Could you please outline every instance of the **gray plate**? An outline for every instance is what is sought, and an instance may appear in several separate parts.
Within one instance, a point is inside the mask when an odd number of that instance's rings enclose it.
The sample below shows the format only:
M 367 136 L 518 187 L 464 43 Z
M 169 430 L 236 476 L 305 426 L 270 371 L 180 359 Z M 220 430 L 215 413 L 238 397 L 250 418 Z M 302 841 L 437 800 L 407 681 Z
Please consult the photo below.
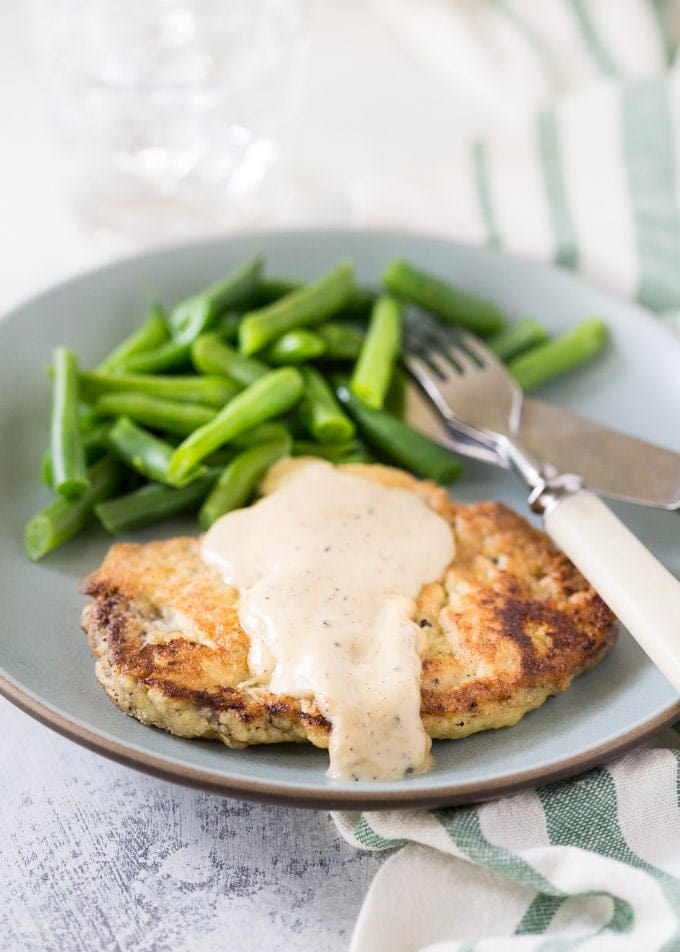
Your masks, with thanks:
M 39 461 L 48 433 L 49 387 L 44 371 L 54 345 L 65 344 L 78 352 L 84 365 L 92 365 L 140 321 L 153 295 L 170 305 L 256 253 L 265 253 L 269 273 L 309 280 L 347 255 L 354 259 L 361 282 L 375 282 L 390 259 L 400 255 L 460 282 L 467 289 L 499 300 L 511 316 L 533 314 L 557 332 L 587 315 L 601 315 L 612 329 L 612 341 L 604 357 L 544 389 L 541 396 L 610 425 L 680 450 L 677 422 L 680 405 L 680 342 L 648 313 L 583 284 L 573 276 L 494 253 L 412 235 L 339 231 L 240 235 L 156 252 L 108 266 L 62 285 L 34 299 L 0 322 L 0 482 L 4 527 L 0 542 L 0 691 L 39 720 L 100 753 L 165 778 L 244 798 L 307 806 L 351 809 L 449 804 L 483 799 L 578 772 L 616 755 L 680 716 L 678 696 L 624 632 L 612 654 L 599 666 L 513 728 L 435 744 L 436 765 L 430 773 L 398 782 L 372 784 L 331 781 L 325 775 L 328 755 L 311 747 L 288 745 L 232 751 L 215 742 L 186 741 L 141 725 L 112 706 L 95 682 L 89 650 L 78 624 L 83 601 L 76 588 L 78 580 L 101 561 L 110 540 L 95 531 L 33 566 L 21 553 L 25 520 L 49 498 L 39 482 Z M 615 510 L 673 572 L 680 573 L 677 514 L 620 505 Z M 526 513 L 524 495 L 510 474 L 471 462 L 454 495 L 464 501 L 495 497 Z M 141 540 L 196 529 L 191 524 L 180 522 L 138 535 Z

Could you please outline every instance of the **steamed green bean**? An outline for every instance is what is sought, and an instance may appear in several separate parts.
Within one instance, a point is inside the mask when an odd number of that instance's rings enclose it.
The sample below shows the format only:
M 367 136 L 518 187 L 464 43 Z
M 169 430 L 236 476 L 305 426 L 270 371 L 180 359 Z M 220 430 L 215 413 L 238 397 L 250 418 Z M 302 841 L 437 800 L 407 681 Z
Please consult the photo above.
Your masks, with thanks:
M 599 352 L 605 344 L 608 334 L 607 327 L 602 321 L 588 318 L 563 334 L 535 347 L 512 360 L 507 367 L 525 392 L 533 389 L 550 379 L 585 362 Z
M 108 373 L 116 370 L 128 360 L 134 356 L 159 347 L 168 340 L 169 333 L 163 309 L 158 305 L 154 305 L 146 318 L 139 328 L 121 342 L 96 368 L 98 373 Z
M 458 324 L 484 337 L 498 333 L 505 324 L 504 314 L 499 306 L 493 302 L 464 291 L 448 281 L 423 270 L 401 259 L 397 259 L 391 262 L 383 275 L 383 284 L 397 297 L 417 305 L 449 322 Z
M 194 366 L 199 373 L 206 374 L 221 374 L 236 385 L 239 389 L 247 386 L 268 372 L 269 368 L 266 364 L 255 358 L 246 356 L 223 341 L 216 334 L 206 333 L 199 336 L 191 346 L 191 358 Z
M 78 380 L 83 398 L 91 401 L 103 394 L 115 392 L 134 392 L 174 400 L 185 400 L 220 408 L 238 391 L 236 387 L 222 376 L 128 374 L 124 373 L 112 374 L 103 374 L 81 371 Z
M 102 501 L 111 497 L 121 486 L 124 476 L 122 467 L 110 457 L 104 457 L 88 469 L 88 487 L 80 496 L 73 498 L 57 497 L 32 517 L 26 525 L 24 537 L 24 546 L 26 553 L 31 560 L 38 560 L 77 535 L 89 522 L 94 507 Z
M 110 427 L 109 423 L 99 422 L 84 430 L 81 425 L 81 439 L 87 465 L 89 466 L 103 456 L 108 450 L 107 436 Z M 54 488 L 54 481 L 52 465 L 52 455 L 50 450 L 46 450 L 41 459 L 41 478 L 44 485 L 50 488 Z
M 118 417 L 108 434 L 108 443 L 111 450 L 119 459 L 135 471 L 150 480 L 167 483 L 167 472 L 175 446 L 138 426 L 128 417 Z M 203 473 L 205 467 L 199 467 L 188 475 L 187 482 Z
M 353 438 L 355 433 L 355 427 L 338 402 L 331 388 L 319 372 L 310 367 L 301 367 L 300 371 L 303 377 L 305 389 L 300 405 L 299 414 L 306 428 L 315 441 L 322 443 L 343 443 Z
M 444 484 L 452 483 L 462 475 L 463 467 L 459 460 L 448 451 L 402 421 L 383 411 L 368 407 L 343 385 L 338 388 L 338 395 L 357 424 L 359 432 L 370 448 L 375 448 L 392 462 L 412 471 L 417 475 Z
M 377 409 L 382 408 L 393 374 L 394 369 L 401 347 L 401 309 L 397 301 L 389 297 L 379 297 L 375 303 L 366 335 L 349 383 L 350 391 L 368 406 Z
M 327 321 L 315 327 L 315 332 L 323 341 L 325 345 L 325 352 L 321 355 L 324 361 L 343 361 L 354 360 L 359 356 L 365 335 L 352 325 L 339 322 Z
M 326 346 L 321 336 L 314 331 L 304 328 L 294 328 L 281 336 L 264 352 L 263 356 L 267 363 L 275 366 L 296 365 L 306 363 L 323 356 L 326 350 Z
M 78 362 L 75 354 L 66 348 L 60 346 L 54 350 L 53 361 L 53 392 L 50 443 L 52 478 L 53 487 L 59 494 L 68 497 L 76 496 L 84 492 L 89 485 L 84 448 L 78 418 L 79 387 L 78 382 Z
M 173 341 L 166 341 L 156 348 L 145 350 L 128 356 L 120 363 L 117 369 L 124 373 L 141 374 L 153 374 L 165 371 L 186 368 L 190 361 L 190 345 L 177 343 Z
M 168 474 L 169 481 L 176 483 L 181 482 L 191 470 L 207 456 L 233 438 L 257 425 L 286 412 L 298 402 L 304 390 L 303 379 L 295 368 L 282 368 L 270 372 L 258 379 L 237 395 L 209 422 L 192 433 L 174 452 Z
M 248 503 L 268 469 L 278 460 L 290 453 L 291 441 L 290 436 L 286 435 L 268 442 L 257 444 L 239 453 L 224 469 L 199 510 L 199 523 L 202 529 L 206 530 L 221 516 Z
M 209 491 L 220 473 L 219 468 L 211 469 L 189 484 L 180 488 L 176 488 L 159 483 L 149 483 L 122 496 L 103 502 L 95 507 L 95 512 L 102 525 L 112 534 L 121 535 L 197 509 Z
M 257 354 L 284 333 L 294 328 L 319 323 L 342 309 L 351 299 L 354 292 L 354 271 L 351 262 L 343 261 L 321 278 L 290 293 L 263 308 L 247 313 L 242 320 L 239 331 L 239 343 L 241 351 L 247 355 Z
M 516 323 L 509 326 L 487 341 L 487 346 L 502 360 L 507 362 L 537 345 L 545 343 L 549 338 L 547 330 L 537 321 L 531 318 L 524 318 Z
M 204 404 L 177 401 L 131 392 L 105 393 L 97 399 L 94 406 L 97 413 L 102 417 L 126 416 L 139 423 L 161 432 L 185 436 L 207 423 L 215 417 L 217 410 Z
M 168 323 L 172 337 L 177 343 L 190 344 L 198 335 L 212 326 L 222 312 L 232 309 L 248 299 L 259 282 L 263 262 L 261 258 L 256 258 L 231 272 L 225 277 L 206 288 L 201 292 L 177 305 L 171 312 L 168 318 Z

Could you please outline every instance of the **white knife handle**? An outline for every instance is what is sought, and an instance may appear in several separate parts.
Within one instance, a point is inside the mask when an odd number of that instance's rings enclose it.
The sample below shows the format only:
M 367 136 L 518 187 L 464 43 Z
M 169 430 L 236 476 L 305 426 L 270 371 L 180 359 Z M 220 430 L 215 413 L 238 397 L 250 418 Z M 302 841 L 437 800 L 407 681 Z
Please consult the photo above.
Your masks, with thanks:
M 680 583 L 623 524 L 599 498 L 585 490 L 561 496 L 544 514 L 544 524 L 547 532 L 593 586 L 650 658 L 676 689 L 680 692 Z

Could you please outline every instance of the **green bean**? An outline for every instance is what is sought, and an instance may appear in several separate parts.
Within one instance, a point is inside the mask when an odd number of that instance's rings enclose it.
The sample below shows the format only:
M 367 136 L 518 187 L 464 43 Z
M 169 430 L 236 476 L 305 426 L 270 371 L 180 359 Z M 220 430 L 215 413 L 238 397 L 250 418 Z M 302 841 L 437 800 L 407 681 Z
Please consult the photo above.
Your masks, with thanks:
M 100 416 L 109 417 L 126 416 L 137 422 L 163 432 L 185 436 L 212 420 L 217 413 L 216 409 L 202 404 L 168 400 L 158 397 L 132 392 L 103 394 L 95 401 L 95 410 Z
M 131 355 L 121 362 L 118 369 L 124 373 L 135 373 L 146 374 L 169 370 L 174 370 L 185 367 L 189 363 L 190 355 L 190 344 L 179 344 L 173 341 L 167 341 L 158 347 Z
M 271 418 L 285 413 L 299 401 L 304 389 L 303 379 L 295 368 L 281 368 L 272 371 L 255 381 L 235 397 L 209 422 L 195 431 L 176 449 L 172 459 L 168 475 L 171 482 L 178 483 L 199 463 L 212 452 L 238 435 Z
M 110 429 L 108 436 L 109 447 L 119 459 L 137 472 L 149 479 L 161 482 L 167 482 L 167 472 L 175 446 L 136 425 L 129 417 L 121 416 Z M 206 467 L 199 467 L 188 475 L 187 483 L 203 473 Z
M 383 275 L 383 283 L 396 296 L 419 306 L 450 322 L 456 323 L 482 336 L 494 335 L 504 327 L 505 319 L 502 311 L 495 303 L 468 293 L 458 288 L 449 282 L 422 270 L 401 259 L 397 259 L 391 262 Z
M 233 442 L 206 456 L 203 465 L 209 469 L 215 467 L 219 468 L 220 471 L 231 462 L 240 451 Z
M 607 326 L 601 321 L 593 318 L 583 321 L 567 332 L 522 354 L 510 362 L 508 366 L 509 371 L 525 391 L 531 390 L 548 380 L 583 363 L 602 349 L 608 336 Z
M 235 270 L 219 281 L 211 285 L 198 294 L 178 304 L 169 315 L 168 322 L 173 339 L 179 343 L 190 343 L 201 333 L 210 328 L 221 312 L 232 309 L 248 298 L 258 283 L 263 263 L 262 258 L 257 258 Z
M 321 356 L 324 361 L 340 361 L 356 359 L 360 353 L 364 338 L 363 333 L 351 325 L 335 322 L 326 322 L 315 327 L 316 334 L 322 339 L 326 346 L 325 352 Z
M 487 341 L 488 346 L 502 361 L 508 361 L 537 345 L 546 342 L 549 338 L 548 332 L 538 321 L 527 317 L 508 327 Z
M 383 406 L 401 346 L 401 308 L 393 298 L 381 297 L 375 303 L 369 325 L 360 354 L 351 376 L 349 385 L 351 392 L 369 406 L 379 410 Z
M 133 356 L 160 346 L 168 339 L 169 334 L 163 310 L 160 306 L 154 304 L 142 325 L 111 352 L 96 368 L 98 373 L 106 373 L 113 372 L 127 360 Z
M 260 482 L 267 471 L 276 461 L 290 453 L 291 443 L 290 436 L 286 435 L 272 441 L 256 445 L 239 453 L 223 471 L 199 510 L 199 523 L 202 529 L 206 530 L 223 514 L 246 505 L 254 494 Z
M 103 502 L 95 507 L 95 513 L 104 527 L 110 532 L 116 535 L 127 533 L 198 508 L 219 475 L 220 470 L 215 468 L 209 470 L 191 483 L 180 488 L 175 488 L 159 483 L 149 483 L 125 495 Z
M 448 451 L 402 421 L 383 411 L 367 407 L 345 386 L 339 386 L 338 395 L 354 419 L 361 434 L 368 444 L 386 456 L 390 461 L 410 470 L 421 477 L 431 479 L 443 484 L 448 484 L 456 480 L 462 474 L 463 468 L 459 460 Z
M 191 358 L 196 370 L 203 374 L 221 374 L 241 388 L 246 387 L 255 380 L 267 373 L 270 368 L 259 360 L 244 355 L 220 339 L 216 334 L 206 333 L 199 336 L 191 346 Z
M 228 446 L 211 454 L 205 459 L 205 463 L 210 466 L 216 465 L 223 467 L 230 463 L 241 450 L 250 448 L 260 444 L 282 439 L 292 440 L 290 430 L 284 423 L 274 422 L 265 422 L 233 437 Z
M 277 439 L 290 436 L 290 430 L 284 423 L 274 422 L 266 422 L 256 426 L 233 437 L 231 441 L 234 447 L 248 448 L 257 444 L 267 442 L 271 442 Z
M 292 437 L 289 427 L 283 423 L 275 422 L 265 422 L 233 437 L 227 446 L 209 455 L 205 460 L 206 465 L 212 466 L 217 465 L 223 467 L 230 463 L 241 450 L 246 449 L 262 444 L 284 439 L 292 441 Z
M 38 560 L 79 533 L 85 526 L 89 520 L 94 507 L 99 503 L 112 496 L 121 486 L 124 474 L 121 466 L 110 457 L 105 457 L 88 469 L 89 486 L 79 497 L 71 499 L 57 497 L 30 519 L 25 529 L 24 546 L 26 553 L 31 560 Z
M 54 350 L 53 361 L 53 390 L 50 441 L 53 486 L 58 494 L 68 497 L 76 496 L 87 490 L 88 480 L 85 454 L 78 420 L 78 364 L 76 356 L 65 347 L 59 347 Z
M 271 303 L 297 290 L 302 286 L 300 282 L 284 278 L 271 276 L 266 278 L 266 276 L 261 278 L 254 290 L 250 301 L 249 306 L 253 308 L 258 308 Z
M 220 408 L 236 394 L 236 388 L 222 376 L 162 375 L 128 374 L 101 374 L 89 372 L 81 372 L 78 378 L 83 398 L 90 401 L 105 393 L 118 392 L 134 392 L 174 400 L 184 400 Z
M 317 457 L 333 463 L 338 463 L 361 452 L 361 446 L 353 439 L 342 443 L 334 444 L 323 444 L 316 442 L 301 440 L 292 441 L 292 456 L 306 456 Z
M 270 364 L 275 366 L 284 365 L 296 365 L 308 362 L 322 356 L 325 352 L 326 346 L 321 336 L 313 331 L 303 328 L 296 328 L 280 336 L 263 354 L 265 360 Z
M 264 349 L 274 340 L 293 328 L 319 323 L 339 310 L 348 303 L 354 292 L 354 272 L 351 262 L 344 261 L 315 282 L 306 285 L 263 308 L 249 312 L 244 316 L 239 329 L 239 343 L 241 351 L 247 355 L 251 355 Z
M 93 409 L 89 404 L 83 403 L 79 405 L 78 414 L 78 423 L 80 431 L 83 435 L 98 426 L 99 426 L 100 422 Z
M 355 464 L 360 464 L 364 465 L 369 464 L 374 464 L 377 462 L 374 456 L 364 450 L 354 452 L 337 460 L 336 465 Z
M 241 312 L 233 312 L 231 311 L 218 316 L 211 330 L 221 339 L 232 343 L 237 341 L 238 337 L 238 332 L 242 317 Z
M 41 480 L 46 487 L 52 488 L 53 486 L 52 459 L 50 450 L 46 450 L 42 456 L 40 466 Z
M 407 398 L 407 393 L 410 379 L 401 365 L 399 363 L 394 370 L 391 382 L 384 401 L 383 408 L 391 415 L 403 420 L 406 412 Z
M 314 368 L 304 367 L 299 369 L 303 377 L 305 388 L 304 395 L 300 404 L 299 415 L 311 436 L 320 443 L 344 443 L 353 438 L 356 430 L 354 425 L 338 403 L 332 390 L 324 378 Z
M 358 287 L 347 304 L 342 309 L 338 316 L 343 319 L 363 322 L 369 319 L 373 306 L 378 295 L 373 289 Z
M 110 424 L 99 422 L 91 428 L 81 433 L 81 438 L 86 460 L 88 466 L 97 461 L 108 449 L 107 437 Z M 41 476 L 43 484 L 53 489 L 54 482 L 52 466 L 52 454 L 48 449 L 43 455 L 41 461 Z

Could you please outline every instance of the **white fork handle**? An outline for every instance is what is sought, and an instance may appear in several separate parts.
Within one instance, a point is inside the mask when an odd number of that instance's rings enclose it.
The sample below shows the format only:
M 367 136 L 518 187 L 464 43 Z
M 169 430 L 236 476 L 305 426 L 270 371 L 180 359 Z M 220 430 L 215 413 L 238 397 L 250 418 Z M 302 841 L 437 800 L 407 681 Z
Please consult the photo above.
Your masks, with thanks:
M 594 587 L 645 652 L 676 689 L 680 692 L 680 583 L 621 522 L 599 498 L 584 489 L 562 497 L 544 514 L 544 526 L 549 535 Z

